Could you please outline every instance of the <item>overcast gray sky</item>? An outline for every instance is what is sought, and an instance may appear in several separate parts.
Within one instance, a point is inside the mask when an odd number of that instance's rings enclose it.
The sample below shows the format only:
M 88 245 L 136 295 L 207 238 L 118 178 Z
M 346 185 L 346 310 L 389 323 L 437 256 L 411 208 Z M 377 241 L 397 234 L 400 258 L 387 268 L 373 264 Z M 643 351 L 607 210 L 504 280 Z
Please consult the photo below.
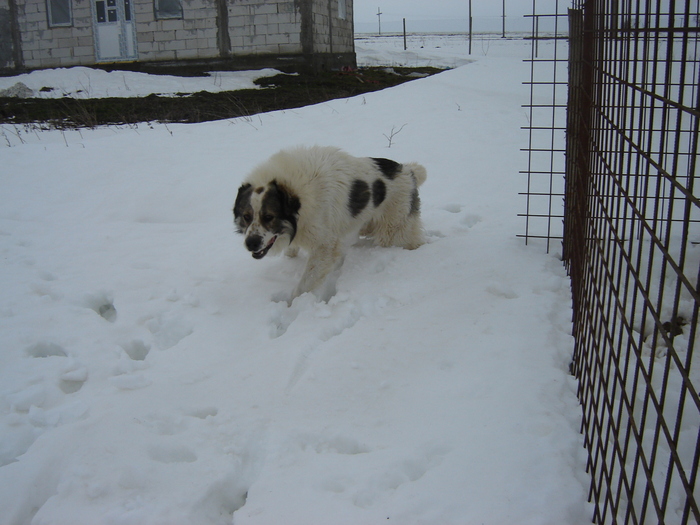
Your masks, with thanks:
M 376 32 L 378 28 L 377 9 L 382 11 L 381 19 L 383 32 L 399 31 L 402 25 L 402 19 L 407 18 L 407 31 L 453 31 L 464 30 L 469 16 L 469 0 L 353 0 L 356 32 Z M 472 12 L 475 32 L 481 27 L 500 28 L 503 5 L 503 0 L 472 0 Z M 531 13 L 533 0 L 505 0 L 507 27 L 523 26 L 522 15 Z M 538 6 L 546 2 L 539 0 Z

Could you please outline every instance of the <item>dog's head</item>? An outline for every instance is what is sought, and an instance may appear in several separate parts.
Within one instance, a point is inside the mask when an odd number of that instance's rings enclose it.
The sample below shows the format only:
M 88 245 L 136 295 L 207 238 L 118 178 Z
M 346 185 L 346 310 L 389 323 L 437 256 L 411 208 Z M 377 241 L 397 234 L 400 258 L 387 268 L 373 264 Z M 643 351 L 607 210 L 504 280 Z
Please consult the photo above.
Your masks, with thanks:
M 239 188 L 233 211 L 237 231 L 245 235 L 245 245 L 255 259 L 261 259 L 271 251 L 278 254 L 291 243 L 296 234 L 297 222 L 299 211 L 301 205 L 299 199 L 286 187 L 273 180 L 265 186 L 254 186 L 249 183 L 245 183 Z

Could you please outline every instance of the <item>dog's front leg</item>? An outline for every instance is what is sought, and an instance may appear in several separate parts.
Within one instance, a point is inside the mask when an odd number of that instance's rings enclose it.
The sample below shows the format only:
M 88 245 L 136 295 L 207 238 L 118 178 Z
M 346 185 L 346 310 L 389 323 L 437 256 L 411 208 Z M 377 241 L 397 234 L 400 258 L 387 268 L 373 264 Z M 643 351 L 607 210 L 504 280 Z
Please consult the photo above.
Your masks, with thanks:
M 304 273 L 292 296 L 291 300 L 307 292 L 312 292 L 319 288 L 328 276 L 330 272 L 342 263 L 342 253 L 337 244 L 333 246 L 321 246 L 311 251 Z

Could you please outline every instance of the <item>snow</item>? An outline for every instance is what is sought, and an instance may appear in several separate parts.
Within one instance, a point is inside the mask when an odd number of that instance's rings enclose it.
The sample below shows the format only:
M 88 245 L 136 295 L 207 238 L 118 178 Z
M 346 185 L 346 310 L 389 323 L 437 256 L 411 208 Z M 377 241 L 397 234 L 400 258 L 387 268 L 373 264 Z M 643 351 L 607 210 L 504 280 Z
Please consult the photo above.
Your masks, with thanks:
M 516 238 L 522 227 L 520 220 L 525 113 L 528 45 L 521 41 L 495 41 L 468 57 L 464 41 L 426 38 L 425 59 L 435 66 L 460 54 L 463 66 L 387 90 L 292 110 L 193 125 L 152 124 L 73 131 L 45 131 L 1 126 L 0 256 L 0 517 L 2 525 L 186 524 L 287 525 L 400 523 L 405 524 L 578 524 L 591 522 L 575 380 L 567 373 L 573 346 L 569 284 L 559 258 Z M 429 171 L 420 193 L 429 242 L 414 252 L 359 244 L 349 251 L 331 299 L 325 303 L 306 293 L 289 306 L 273 299 L 294 289 L 305 261 L 276 258 L 253 261 L 233 227 L 231 210 L 236 190 L 249 170 L 282 147 L 314 143 L 340 146 L 351 154 L 421 162 Z M 359 44 L 359 63 L 375 61 L 384 53 L 387 67 L 399 65 L 401 41 Z M 411 62 L 424 50 L 411 49 Z
M 260 88 L 254 83 L 255 79 L 277 75 L 282 72 L 270 68 L 254 71 L 214 71 L 203 77 L 180 77 L 169 75 L 151 75 L 143 73 L 117 70 L 109 72 L 85 67 L 71 67 L 54 69 L 38 70 L 12 77 L 0 77 L 0 91 L 7 90 L 20 83 L 30 89 L 32 98 L 58 98 L 67 97 L 81 99 L 115 97 L 141 97 L 153 94 L 164 96 L 172 96 L 183 93 L 187 94 L 202 91 L 213 92 Z

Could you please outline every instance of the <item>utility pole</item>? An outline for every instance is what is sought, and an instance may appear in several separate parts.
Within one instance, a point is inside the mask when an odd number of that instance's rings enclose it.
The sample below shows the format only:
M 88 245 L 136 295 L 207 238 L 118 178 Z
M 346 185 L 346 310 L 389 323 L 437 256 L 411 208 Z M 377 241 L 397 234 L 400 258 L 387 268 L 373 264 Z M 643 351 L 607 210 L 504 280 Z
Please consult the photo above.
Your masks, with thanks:
M 506 34 L 506 0 L 502 0 L 502 14 L 503 12 L 502 19 L 502 38 L 505 38 Z
M 403 36 L 404 50 L 407 50 L 406 28 L 406 20 L 407 19 L 403 18 Z
M 472 28 L 473 24 L 472 13 L 472 0 L 469 0 L 468 6 L 469 8 L 469 19 L 468 23 L 469 33 L 469 48 L 468 52 L 470 56 L 472 52 Z
M 378 8 L 378 12 L 377 12 L 379 28 L 379 35 L 381 35 L 381 14 L 382 14 L 379 7 Z

